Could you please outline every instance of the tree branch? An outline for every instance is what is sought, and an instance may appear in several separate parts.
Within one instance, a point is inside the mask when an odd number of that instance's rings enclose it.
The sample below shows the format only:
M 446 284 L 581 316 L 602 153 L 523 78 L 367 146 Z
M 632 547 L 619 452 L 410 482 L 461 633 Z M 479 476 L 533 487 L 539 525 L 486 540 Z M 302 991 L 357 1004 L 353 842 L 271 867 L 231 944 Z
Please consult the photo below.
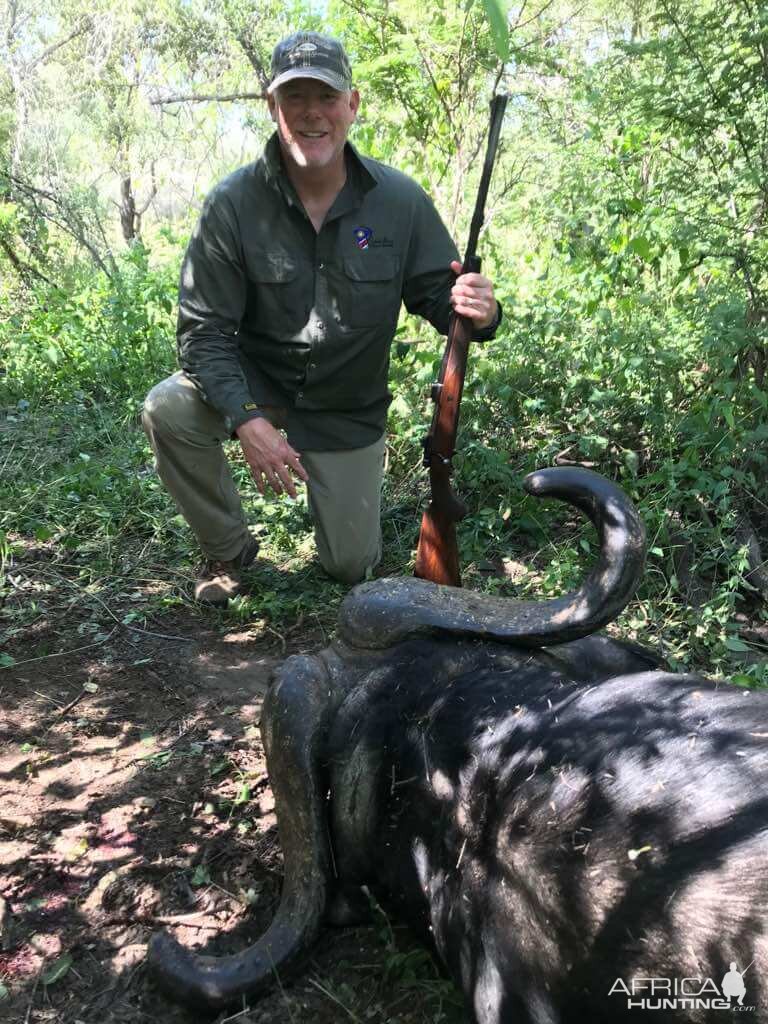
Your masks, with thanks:
M 74 39 L 85 33 L 91 26 L 91 19 L 86 17 L 80 26 L 64 39 L 50 46 L 26 66 L 26 71 L 31 71 L 38 65 L 45 62 L 54 52 L 65 46 Z
M 709 72 L 700 54 L 693 45 L 688 36 L 665 0 L 661 0 L 664 13 L 671 22 L 689 54 L 702 74 L 707 88 L 717 109 L 721 110 L 727 114 L 731 114 L 728 105 L 724 103 L 714 86 Z M 747 165 L 752 171 L 751 153 L 738 123 L 734 116 L 733 127 Z
M 31 201 L 37 214 L 57 225 L 88 251 L 96 265 L 109 277 L 113 277 L 113 270 L 107 264 L 92 242 L 86 236 L 86 227 L 75 212 L 67 208 L 57 196 L 35 186 L 13 175 L 7 176 L 15 187 Z M 60 216 L 55 216 L 52 212 L 40 203 L 39 199 L 46 200 Z M 97 224 L 104 240 L 103 229 L 97 217 Z
M 242 93 L 222 94 L 180 94 L 153 99 L 149 101 L 151 105 L 160 106 L 188 102 L 233 102 L 244 99 L 251 100 L 258 100 L 265 99 L 265 93 L 246 92 Z
M 18 275 L 26 285 L 30 285 L 30 276 L 33 276 L 55 288 L 59 287 L 56 283 L 52 281 L 37 268 L 32 264 L 23 262 L 17 254 L 15 253 L 10 244 L 4 237 L 0 236 L 0 247 L 6 255 L 9 261 Z

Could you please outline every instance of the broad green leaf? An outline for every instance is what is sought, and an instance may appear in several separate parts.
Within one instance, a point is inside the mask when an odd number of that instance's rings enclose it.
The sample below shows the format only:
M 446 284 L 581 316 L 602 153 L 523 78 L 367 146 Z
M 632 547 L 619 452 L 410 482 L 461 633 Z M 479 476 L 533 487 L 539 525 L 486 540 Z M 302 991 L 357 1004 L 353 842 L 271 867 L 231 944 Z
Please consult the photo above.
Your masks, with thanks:
M 195 869 L 190 880 L 192 886 L 197 887 L 210 883 L 211 879 L 208 869 L 203 865 L 198 865 Z
M 492 39 L 497 54 L 502 61 L 507 61 L 509 57 L 509 42 L 508 9 L 506 0 L 482 0 L 482 4 L 490 25 Z
M 247 782 L 243 782 L 239 788 L 234 801 L 235 805 L 237 805 L 248 802 L 250 800 L 251 794 L 250 786 Z
M 43 973 L 41 979 L 44 985 L 48 986 L 54 984 L 66 975 L 73 963 L 73 958 L 71 954 L 64 954 L 55 961 L 47 971 Z
M 743 673 L 737 673 L 731 677 L 731 681 L 734 685 L 751 688 L 755 684 L 755 680 L 753 677 Z
M 651 257 L 651 247 L 648 239 L 642 236 L 638 236 L 631 239 L 627 246 L 629 250 L 634 252 L 638 255 L 645 261 L 650 261 Z
M 741 639 L 735 636 L 729 636 L 726 640 L 725 645 L 729 650 L 742 653 L 750 651 L 750 647 Z

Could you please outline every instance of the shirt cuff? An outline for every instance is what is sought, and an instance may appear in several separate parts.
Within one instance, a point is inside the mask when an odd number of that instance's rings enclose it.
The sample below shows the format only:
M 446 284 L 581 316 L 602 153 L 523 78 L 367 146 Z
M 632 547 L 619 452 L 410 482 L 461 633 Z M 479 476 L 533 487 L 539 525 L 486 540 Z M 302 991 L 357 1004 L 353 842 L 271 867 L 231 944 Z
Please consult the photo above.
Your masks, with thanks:
M 480 330 L 476 330 L 471 339 L 476 342 L 485 342 L 493 339 L 502 320 L 503 316 L 503 307 L 497 299 L 497 309 L 496 316 L 491 324 Z
M 267 418 L 266 413 L 252 403 L 247 403 L 246 406 L 241 407 L 232 413 L 225 415 L 225 424 L 228 430 L 231 434 L 235 433 L 236 429 L 244 423 L 252 419 Z

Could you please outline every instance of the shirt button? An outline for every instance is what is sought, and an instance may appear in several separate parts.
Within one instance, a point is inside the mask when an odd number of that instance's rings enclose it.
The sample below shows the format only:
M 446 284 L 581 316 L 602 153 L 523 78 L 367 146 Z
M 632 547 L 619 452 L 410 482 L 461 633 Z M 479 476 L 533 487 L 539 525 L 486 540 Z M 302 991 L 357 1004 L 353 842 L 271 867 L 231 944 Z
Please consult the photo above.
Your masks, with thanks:
M 319 329 L 323 329 L 324 327 L 324 323 L 320 321 L 317 322 L 317 326 Z
M 322 262 L 319 262 L 318 265 L 318 270 L 323 270 L 325 266 L 326 265 Z
M 316 364 L 314 363 L 310 363 L 310 369 L 314 369 L 316 368 Z
M 299 398 L 303 398 L 303 393 L 304 392 L 300 391 L 297 393 L 297 397 Z

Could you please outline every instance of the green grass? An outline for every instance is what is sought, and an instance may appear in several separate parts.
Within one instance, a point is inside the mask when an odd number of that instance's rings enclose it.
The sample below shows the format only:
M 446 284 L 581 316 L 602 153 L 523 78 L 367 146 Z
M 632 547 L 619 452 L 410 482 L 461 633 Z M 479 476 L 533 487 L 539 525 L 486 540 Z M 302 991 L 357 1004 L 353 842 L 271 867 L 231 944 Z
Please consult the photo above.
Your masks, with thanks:
M 4 458 L 0 520 L 0 559 L 6 575 L 32 552 L 46 552 L 51 583 L 71 599 L 73 585 L 108 604 L 114 595 L 131 595 L 131 621 L 140 622 L 167 609 L 188 606 L 199 555 L 191 535 L 154 472 L 150 448 L 134 414 L 125 412 L 125 404 L 63 402 L 34 404 L 3 422 Z M 672 531 L 668 491 L 660 493 L 638 479 L 630 485 L 650 525 L 648 566 L 638 597 L 618 621 L 617 630 L 659 648 L 675 665 L 735 674 L 744 686 L 763 682 L 763 666 L 739 664 L 748 647 L 737 635 L 736 616 L 748 607 L 744 557 L 733 541 L 727 507 L 722 522 L 680 524 Z M 558 503 L 540 504 L 522 494 L 521 479 L 528 466 L 520 456 L 517 468 L 498 450 L 469 437 L 457 465 L 456 487 L 469 499 L 470 514 L 459 527 L 466 587 L 530 599 L 555 596 L 578 585 L 596 552 L 593 529 Z M 331 635 L 337 610 L 347 588 L 327 578 L 316 561 L 311 523 L 305 502 L 260 497 L 234 444 L 229 451 L 250 522 L 262 543 L 262 556 L 249 576 L 250 592 L 221 612 L 208 613 L 222 629 L 238 623 L 261 624 L 267 636 L 282 643 L 299 629 Z M 410 574 L 420 515 L 428 491 L 416 450 L 395 434 L 384 498 L 384 572 L 395 575 Z M 703 588 L 698 607 L 687 605 L 684 582 L 678 578 L 672 541 L 688 547 Z M 41 594 L 34 592 L 5 621 L 12 637 L 37 616 Z M 513 579 L 504 574 L 504 559 L 514 563 Z
M 708 307 L 699 295 L 671 304 L 655 297 L 604 303 L 601 314 L 585 316 L 584 297 L 564 287 L 562 277 L 540 284 L 536 300 L 514 301 L 513 287 L 500 270 L 499 288 L 508 308 L 504 328 L 497 341 L 471 350 L 454 479 L 470 510 L 459 531 L 464 583 L 469 588 L 531 599 L 555 596 L 579 584 L 595 553 L 595 532 L 568 508 L 531 499 L 521 489 L 525 473 L 563 458 L 589 463 L 622 485 L 638 506 L 648 531 L 649 561 L 637 596 L 613 628 L 654 646 L 675 665 L 734 676 L 743 685 L 762 685 L 767 676 L 759 651 L 738 635 L 746 619 L 760 625 L 766 614 L 748 580 L 737 525 L 746 512 L 759 529 L 766 523 L 766 394 L 749 378 L 737 388 L 727 370 L 734 353 L 712 346 L 724 313 L 717 293 Z M 107 605 L 128 593 L 133 621 L 188 606 L 200 552 L 154 472 L 150 449 L 138 422 L 142 399 L 154 382 L 173 370 L 174 266 L 155 266 L 140 246 L 124 256 L 117 280 L 74 272 L 70 291 L 28 297 L 0 325 L 0 358 L 5 370 L 0 397 L 0 559 L 4 595 L 15 593 L 3 614 L 12 636 L 40 615 L 41 593 L 9 584 L 14 565 L 42 553 L 49 562 L 49 591 L 78 589 Z M 329 637 L 346 588 L 328 579 L 317 564 L 306 502 L 259 497 L 235 443 L 228 448 L 249 521 L 261 542 L 261 557 L 249 577 L 250 591 L 222 612 L 208 612 L 221 629 L 243 623 L 256 624 L 284 648 L 288 635 L 304 628 Z M 420 442 L 432 416 L 428 390 L 438 371 L 443 341 L 408 323 L 406 333 L 420 344 L 395 344 L 383 511 L 383 573 L 410 575 L 422 509 L 429 498 Z M 729 322 L 738 323 L 738 304 L 730 303 Z M 738 346 L 742 335 L 734 328 L 725 336 Z

